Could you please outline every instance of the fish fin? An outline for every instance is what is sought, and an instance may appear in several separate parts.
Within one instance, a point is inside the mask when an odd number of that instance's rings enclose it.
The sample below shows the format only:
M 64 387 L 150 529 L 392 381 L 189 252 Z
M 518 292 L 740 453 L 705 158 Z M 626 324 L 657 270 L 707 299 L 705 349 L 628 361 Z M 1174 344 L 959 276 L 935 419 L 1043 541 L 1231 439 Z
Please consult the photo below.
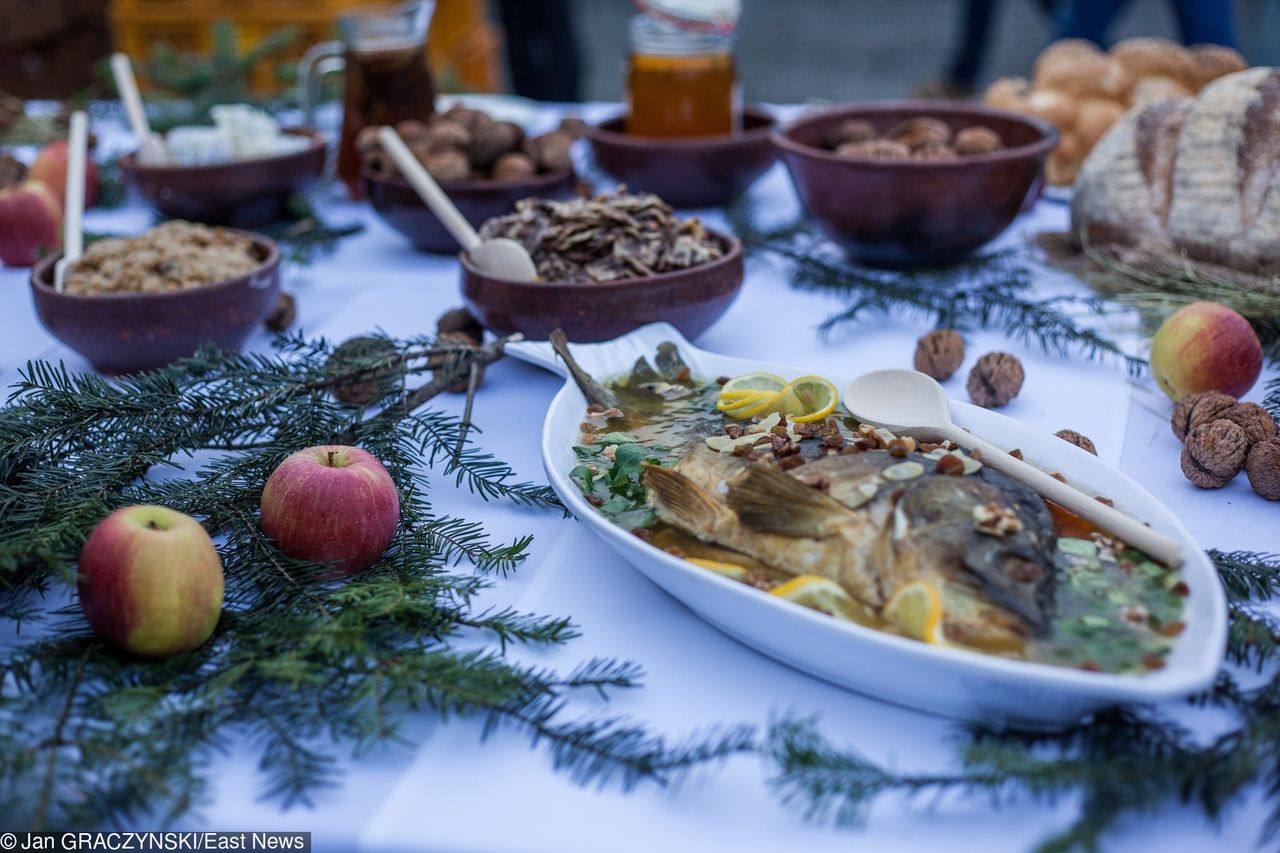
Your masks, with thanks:
M 831 535 L 850 520 L 850 511 L 837 501 L 777 469 L 753 464 L 731 487 L 728 494 L 728 504 L 737 514 L 744 526 L 757 531 L 774 533 L 790 537 L 821 538 Z
M 659 516 L 669 523 L 700 536 L 708 535 L 727 510 L 710 494 L 687 476 L 677 471 L 645 462 L 642 482 L 654 497 Z
M 675 379 L 686 366 L 675 344 L 669 341 L 664 341 L 658 345 L 655 357 L 655 363 L 658 369 L 665 378 Z
M 589 402 L 599 404 L 607 408 L 615 408 L 618 401 L 616 395 L 593 379 L 577 362 L 569 351 L 567 335 L 558 327 L 549 334 L 549 341 L 553 349 L 564 362 L 572 378 Z

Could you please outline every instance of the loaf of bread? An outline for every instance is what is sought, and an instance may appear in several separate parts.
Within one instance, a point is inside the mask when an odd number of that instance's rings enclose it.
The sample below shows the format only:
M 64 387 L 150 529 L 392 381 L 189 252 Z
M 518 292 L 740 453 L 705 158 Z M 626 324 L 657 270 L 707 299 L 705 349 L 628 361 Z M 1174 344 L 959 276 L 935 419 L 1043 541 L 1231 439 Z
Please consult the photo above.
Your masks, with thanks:
M 1048 46 L 1034 63 L 1031 81 L 1021 78 L 1003 78 L 991 84 L 983 100 L 994 107 L 1037 115 L 1056 126 L 1061 140 L 1045 165 L 1047 182 L 1058 187 L 1072 184 L 1084 159 L 1104 133 L 1131 107 L 1162 98 L 1193 95 L 1216 78 L 1247 68 L 1242 56 L 1230 48 L 1208 45 L 1187 48 L 1162 38 L 1138 38 L 1122 41 L 1105 54 L 1090 42 L 1073 39 L 1061 40 Z
M 1217 78 L 1194 97 L 1178 96 L 1152 101 L 1129 112 L 1100 140 L 1081 168 L 1072 203 L 1072 232 L 1093 244 L 1131 245 L 1164 252 L 1184 252 L 1193 259 L 1271 275 L 1280 271 L 1280 69 L 1259 67 Z

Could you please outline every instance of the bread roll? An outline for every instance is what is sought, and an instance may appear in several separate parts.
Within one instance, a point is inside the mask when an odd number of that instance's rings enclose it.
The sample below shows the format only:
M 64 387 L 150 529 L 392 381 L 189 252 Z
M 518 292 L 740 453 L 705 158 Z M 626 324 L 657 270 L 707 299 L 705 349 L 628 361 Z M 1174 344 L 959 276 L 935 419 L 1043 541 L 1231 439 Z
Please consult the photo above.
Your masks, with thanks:
M 1231 48 L 1218 45 L 1196 45 L 1189 49 L 1196 76 L 1195 87 L 1197 91 L 1222 76 L 1247 69 L 1248 65 L 1241 54 Z

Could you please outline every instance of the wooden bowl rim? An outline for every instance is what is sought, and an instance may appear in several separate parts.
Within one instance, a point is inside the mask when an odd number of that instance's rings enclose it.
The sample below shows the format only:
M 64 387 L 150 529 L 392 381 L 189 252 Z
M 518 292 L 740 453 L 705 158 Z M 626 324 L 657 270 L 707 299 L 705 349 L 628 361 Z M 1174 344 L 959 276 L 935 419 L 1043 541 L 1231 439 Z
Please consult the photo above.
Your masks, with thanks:
M 827 108 L 793 120 L 773 131 L 771 138 L 775 146 L 780 150 L 827 163 L 905 170 L 960 169 L 972 165 L 998 163 L 1047 155 L 1059 142 L 1058 132 L 1051 124 L 1037 117 L 975 104 L 951 103 L 914 100 L 857 102 Z M 887 160 L 840 155 L 830 150 L 799 142 L 791 137 L 796 130 L 816 122 L 837 118 L 855 118 L 863 115 L 902 112 L 940 116 L 968 116 L 976 119 L 995 118 L 1025 125 L 1040 133 L 1042 138 L 1029 143 L 985 154 L 969 155 L 951 160 Z
M 766 139 L 776 130 L 779 120 L 773 113 L 759 106 L 752 105 L 741 108 L 741 115 L 759 123 L 738 133 L 694 137 L 668 138 L 640 136 L 629 134 L 619 129 L 626 118 L 625 113 L 612 116 L 587 127 L 587 137 L 593 143 L 601 143 L 621 148 L 658 150 L 670 152 L 726 149 L 754 144 Z
M 204 174 L 216 170 L 265 164 L 279 164 L 302 159 L 314 154 L 318 149 L 323 150 L 327 144 L 322 133 L 312 128 L 299 126 L 281 129 L 283 133 L 309 137 L 311 142 L 309 148 L 274 156 L 196 165 L 141 164 L 136 161 L 136 150 L 121 155 L 118 159 L 121 169 L 151 176 L 193 175 Z
M 247 273 L 231 278 L 178 290 L 146 292 L 133 291 L 85 294 L 71 294 L 55 290 L 52 283 L 53 266 L 62 255 L 59 251 L 42 259 L 31 269 L 30 281 L 32 286 L 51 298 L 65 300 L 79 304 L 94 302 L 101 304 L 113 302 L 170 300 L 187 297 L 195 293 L 207 293 L 226 290 L 245 283 L 260 273 L 278 267 L 282 256 L 278 244 L 264 235 L 239 229 L 227 228 L 225 230 L 250 239 L 257 248 L 265 252 L 266 256 L 259 265 Z

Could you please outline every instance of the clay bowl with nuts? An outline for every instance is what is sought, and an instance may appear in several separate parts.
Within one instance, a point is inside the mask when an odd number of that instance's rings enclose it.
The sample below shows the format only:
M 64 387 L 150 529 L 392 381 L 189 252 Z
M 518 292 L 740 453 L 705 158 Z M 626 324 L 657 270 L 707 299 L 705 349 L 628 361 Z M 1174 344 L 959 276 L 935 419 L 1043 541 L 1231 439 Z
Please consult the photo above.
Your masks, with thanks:
M 375 169 L 367 163 L 362 171 L 365 194 L 374 209 L 387 224 L 403 235 L 419 250 L 436 254 L 455 254 L 459 248 L 458 244 L 409 184 L 398 174 Z M 577 187 L 577 177 L 572 167 L 513 180 L 481 180 L 441 181 L 441 186 L 465 218 L 477 228 L 490 218 L 510 213 L 518 200 L 533 196 L 557 199 L 571 197 Z
M 288 219 L 291 198 L 316 182 L 324 172 L 327 146 L 319 132 L 294 127 L 283 132 L 311 138 L 311 145 L 299 151 L 279 156 L 204 165 L 142 165 L 133 153 L 122 155 L 118 160 L 126 183 L 146 204 L 165 217 L 209 224 L 252 229 Z
M 667 321 L 691 339 L 699 335 L 723 315 L 738 295 L 744 275 L 742 244 L 733 236 L 708 229 L 708 235 L 718 243 L 723 254 L 714 260 L 672 272 L 600 283 L 573 283 L 562 281 L 517 281 L 493 278 L 477 269 L 464 254 L 460 255 L 462 292 L 469 311 L 489 329 L 500 334 L 523 333 L 528 339 L 545 340 L 554 329 L 562 327 L 571 341 L 592 342 L 611 339 L 649 323 Z
M 1036 118 L 975 105 L 926 102 L 858 103 L 834 108 L 796 120 L 774 133 L 772 138 L 804 207 L 826 235 L 840 245 L 852 260 L 878 266 L 898 268 L 946 263 L 962 259 L 1000 235 L 1011 224 L 1035 186 L 1058 136 L 1053 127 Z
M 149 292 L 113 292 L 87 295 L 59 292 L 53 287 L 54 267 L 61 254 L 47 256 L 31 269 L 30 287 L 38 319 L 51 335 L 85 358 L 98 372 L 113 376 L 159 368 L 194 353 L 202 345 L 210 342 L 228 350 L 238 350 L 253 330 L 263 323 L 277 303 L 280 293 L 280 250 L 274 241 L 252 232 L 232 232 L 251 241 L 251 253 L 260 264 L 244 275 L 180 290 Z
M 631 191 L 655 193 L 674 206 L 690 208 L 720 206 L 748 188 L 773 166 L 776 157 L 770 135 L 776 123 L 774 117 L 762 109 L 747 106 L 741 111 L 742 130 L 730 135 L 681 139 L 660 139 L 635 136 L 626 133 L 626 116 L 614 118 L 588 128 L 587 135 L 595 160 L 602 170 L 626 184 Z

